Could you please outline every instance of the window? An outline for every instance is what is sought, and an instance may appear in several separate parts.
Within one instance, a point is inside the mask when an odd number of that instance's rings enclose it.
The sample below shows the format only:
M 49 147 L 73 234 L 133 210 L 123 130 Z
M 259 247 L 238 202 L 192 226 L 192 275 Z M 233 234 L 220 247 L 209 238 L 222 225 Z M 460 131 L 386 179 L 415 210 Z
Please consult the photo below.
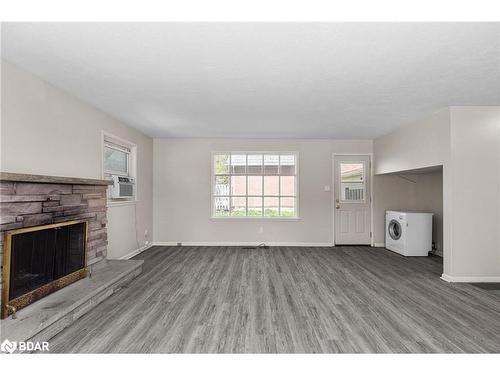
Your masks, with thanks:
M 350 162 L 348 163 L 340 163 L 340 170 L 341 178 L 340 185 L 341 200 L 351 202 L 364 201 L 365 191 L 365 187 L 364 162 Z
M 104 173 L 111 175 L 116 175 L 129 176 L 130 170 L 129 171 L 130 159 L 130 149 L 105 140 L 104 145 Z
M 110 179 L 114 176 L 124 177 L 128 177 L 131 181 L 112 185 L 112 187 L 107 189 L 107 196 L 110 201 L 114 201 L 114 203 L 134 202 L 137 195 L 136 185 L 136 165 L 137 145 L 105 132 L 102 132 L 102 175 L 104 179 Z M 132 189 L 132 195 L 129 194 Z
M 213 217 L 245 217 L 256 218 L 260 217 L 273 218 L 297 218 L 297 155 L 293 153 L 250 153 L 226 152 L 224 153 L 214 153 L 213 158 Z

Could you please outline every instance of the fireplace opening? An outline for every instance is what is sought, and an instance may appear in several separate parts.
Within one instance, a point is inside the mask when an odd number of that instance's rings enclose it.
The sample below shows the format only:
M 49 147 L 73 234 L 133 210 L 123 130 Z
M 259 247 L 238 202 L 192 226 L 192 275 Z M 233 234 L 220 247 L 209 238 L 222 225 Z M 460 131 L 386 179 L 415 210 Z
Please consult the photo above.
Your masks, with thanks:
M 68 222 L 21 229 L 10 231 L 5 234 L 3 282 L 2 287 L 2 318 L 59 289 L 86 276 L 86 243 L 87 221 L 71 221 Z

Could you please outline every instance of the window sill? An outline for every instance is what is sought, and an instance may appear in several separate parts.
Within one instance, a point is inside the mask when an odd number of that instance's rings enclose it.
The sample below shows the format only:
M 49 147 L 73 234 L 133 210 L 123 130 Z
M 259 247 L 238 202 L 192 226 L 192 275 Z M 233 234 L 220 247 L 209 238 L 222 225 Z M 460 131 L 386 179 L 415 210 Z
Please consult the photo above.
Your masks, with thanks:
M 244 217 L 216 217 L 212 216 L 209 220 L 220 221 L 241 221 L 246 222 L 244 221 L 251 222 L 277 222 L 282 221 L 286 222 L 287 221 L 289 222 L 298 221 L 302 219 L 299 217 Z
M 108 199 L 106 206 L 108 207 L 112 207 L 127 206 L 134 205 L 140 201 L 136 200 L 110 200 Z

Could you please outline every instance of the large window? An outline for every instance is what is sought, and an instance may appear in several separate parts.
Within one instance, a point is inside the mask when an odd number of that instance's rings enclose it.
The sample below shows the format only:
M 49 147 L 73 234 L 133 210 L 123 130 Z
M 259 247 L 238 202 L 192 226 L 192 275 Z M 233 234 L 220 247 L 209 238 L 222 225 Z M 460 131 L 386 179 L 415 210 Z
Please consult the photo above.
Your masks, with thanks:
M 213 217 L 245 217 L 256 218 L 260 217 L 273 218 L 297 218 L 297 188 L 298 184 L 297 177 L 297 155 L 293 153 L 247 153 L 226 152 L 213 154 Z

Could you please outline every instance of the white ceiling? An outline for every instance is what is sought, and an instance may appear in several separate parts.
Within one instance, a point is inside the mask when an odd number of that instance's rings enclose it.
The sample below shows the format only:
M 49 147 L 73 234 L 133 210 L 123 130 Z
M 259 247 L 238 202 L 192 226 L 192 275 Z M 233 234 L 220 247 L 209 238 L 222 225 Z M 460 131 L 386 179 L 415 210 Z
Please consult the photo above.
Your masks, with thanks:
M 2 52 L 3 57 L 150 135 L 157 137 L 309 138 L 374 138 L 411 123 L 442 107 L 452 105 L 500 105 L 500 23 L 488 23 L 179 23 L 3 23 Z

